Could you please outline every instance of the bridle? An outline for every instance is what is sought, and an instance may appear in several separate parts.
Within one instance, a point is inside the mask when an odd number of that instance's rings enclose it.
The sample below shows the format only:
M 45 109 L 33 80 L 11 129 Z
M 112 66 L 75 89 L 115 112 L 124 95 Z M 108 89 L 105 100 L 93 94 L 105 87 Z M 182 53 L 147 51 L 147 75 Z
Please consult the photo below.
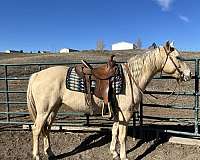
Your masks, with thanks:
M 168 58 L 169 58 L 175 67 L 176 69 L 179 73 L 181 77 L 183 76 L 183 72 L 182 72 L 174 61 L 170 54 L 175 50 L 171 51 L 170 49 L 169 51 L 165 48 L 167 47 L 163 47 L 165 52 L 167 56 L 167 57 L 163 66 L 160 73 L 161 73 L 160 76 L 161 74 L 162 76 L 162 72 L 167 62 Z M 160 48 L 159 49 L 160 51 Z M 177 56 L 177 58 L 178 58 L 178 57 Z

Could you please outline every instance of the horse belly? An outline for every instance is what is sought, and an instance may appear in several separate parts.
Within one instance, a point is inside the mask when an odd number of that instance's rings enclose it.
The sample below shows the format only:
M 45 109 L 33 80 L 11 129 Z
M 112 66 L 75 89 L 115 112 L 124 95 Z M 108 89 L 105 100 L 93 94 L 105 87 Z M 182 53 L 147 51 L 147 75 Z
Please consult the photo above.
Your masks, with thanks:
M 85 98 L 85 94 L 80 92 L 73 91 L 66 89 L 65 93 L 63 97 L 63 104 L 65 109 L 68 110 L 78 112 L 90 113 L 90 108 L 86 103 Z M 92 107 L 94 107 L 96 111 L 96 112 L 100 113 L 100 109 L 101 109 L 103 105 L 103 101 L 99 99 L 94 97 L 94 102 Z

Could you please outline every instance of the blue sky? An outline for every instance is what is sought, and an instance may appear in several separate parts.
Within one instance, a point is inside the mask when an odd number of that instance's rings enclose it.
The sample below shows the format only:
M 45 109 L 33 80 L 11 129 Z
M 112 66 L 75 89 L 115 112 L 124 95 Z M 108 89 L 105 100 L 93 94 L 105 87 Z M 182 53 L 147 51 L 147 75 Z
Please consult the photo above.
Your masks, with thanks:
M 199 8 L 200 4 L 200 0 L 0 0 L 0 52 L 9 49 L 21 49 L 26 51 L 49 50 L 54 51 L 66 47 L 83 50 L 86 49 L 95 49 L 97 40 L 103 40 L 105 44 L 106 49 L 111 49 L 111 44 L 121 41 L 135 42 L 139 38 L 141 39 L 143 47 L 147 47 L 155 42 L 161 45 L 167 40 L 174 40 L 175 45 L 178 49 L 200 51 L 200 12 Z

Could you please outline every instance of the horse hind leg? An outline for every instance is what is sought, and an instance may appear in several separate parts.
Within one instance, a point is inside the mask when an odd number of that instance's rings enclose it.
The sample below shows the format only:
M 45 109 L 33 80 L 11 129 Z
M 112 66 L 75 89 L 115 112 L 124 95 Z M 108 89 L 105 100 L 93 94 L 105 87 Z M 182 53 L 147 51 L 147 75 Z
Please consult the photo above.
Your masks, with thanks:
M 47 114 L 38 114 L 36 118 L 35 122 L 32 128 L 33 138 L 33 159 L 35 160 L 39 160 L 39 136 L 42 130 L 44 125 L 45 125 L 46 121 L 46 120 L 48 116 Z
M 42 131 L 44 144 L 44 152 L 47 156 L 48 155 L 49 158 L 51 158 L 55 157 L 54 153 L 52 151 L 50 144 L 50 139 L 49 134 L 53 120 L 54 120 L 58 111 L 58 109 L 61 107 L 58 107 L 55 111 L 51 112 L 51 113 L 48 118 L 46 123 Z
M 47 154 L 49 158 L 55 157 L 54 153 L 52 151 L 50 144 L 49 129 L 51 128 L 46 124 L 48 123 L 46 123 L 42 131 L 43 138 L 44 144 L 44 152 L 46 156 Z

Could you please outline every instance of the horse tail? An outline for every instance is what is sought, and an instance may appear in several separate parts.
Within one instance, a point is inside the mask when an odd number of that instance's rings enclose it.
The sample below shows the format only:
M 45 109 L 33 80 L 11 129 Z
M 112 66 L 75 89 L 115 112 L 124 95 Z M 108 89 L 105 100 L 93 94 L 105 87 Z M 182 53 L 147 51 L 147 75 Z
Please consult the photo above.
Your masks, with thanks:
M 32 91 L 32 85 L 37 75 L 38 74 L 34 74 L 30 77 L 27 90 L 27 104 L 31 119 L 33 120 L 34 123 L 37 115 L 37 113 L 35 103 Z

